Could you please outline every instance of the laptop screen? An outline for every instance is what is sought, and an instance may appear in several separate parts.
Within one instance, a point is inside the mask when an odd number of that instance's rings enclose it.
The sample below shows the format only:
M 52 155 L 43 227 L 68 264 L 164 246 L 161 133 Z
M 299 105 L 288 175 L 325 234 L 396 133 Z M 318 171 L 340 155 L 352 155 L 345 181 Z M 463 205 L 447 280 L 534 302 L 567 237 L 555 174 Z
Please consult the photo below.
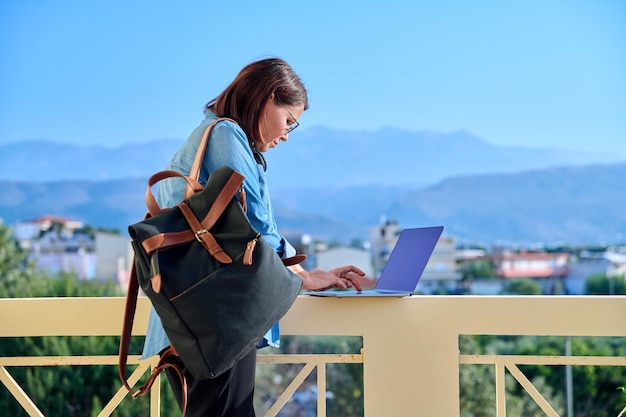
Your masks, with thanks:
M 376 289 L 381 290 L 406 291 L 410 292 L 414 291 L 443 230 L 443 226 L 421 228 L 403 229 L 377 282 Z

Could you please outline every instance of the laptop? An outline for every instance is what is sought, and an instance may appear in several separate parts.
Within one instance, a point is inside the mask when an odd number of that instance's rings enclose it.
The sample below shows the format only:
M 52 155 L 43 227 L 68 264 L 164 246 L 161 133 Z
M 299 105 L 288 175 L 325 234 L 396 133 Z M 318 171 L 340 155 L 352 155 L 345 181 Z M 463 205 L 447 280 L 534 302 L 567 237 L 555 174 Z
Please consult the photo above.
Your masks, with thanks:
M 359 291 L 353 289 L 349 290 L 319 291 L 304 291 L 300 294 L 324 297 L 404 297 L 412 295 L 438 241 L 443 231 L 443 226 L 403 229 L 400 234 L 398 240 L 393 249 L 386 264 L 383 269 L 374 289 Z

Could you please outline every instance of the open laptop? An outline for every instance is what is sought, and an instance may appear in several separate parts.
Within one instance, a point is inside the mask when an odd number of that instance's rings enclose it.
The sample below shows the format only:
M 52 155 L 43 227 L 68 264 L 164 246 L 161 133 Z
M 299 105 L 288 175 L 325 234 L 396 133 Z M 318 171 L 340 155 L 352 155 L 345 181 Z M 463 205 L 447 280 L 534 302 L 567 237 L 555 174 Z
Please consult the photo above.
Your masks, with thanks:
M 443 231 L 443 226 L 403 229 L 373 290 L 365 290 L 361 291 L 353 290 L 317 291 L 305 291 L 300 294 L 325 297 L 403 297 L 412 295 L 438 241 Z

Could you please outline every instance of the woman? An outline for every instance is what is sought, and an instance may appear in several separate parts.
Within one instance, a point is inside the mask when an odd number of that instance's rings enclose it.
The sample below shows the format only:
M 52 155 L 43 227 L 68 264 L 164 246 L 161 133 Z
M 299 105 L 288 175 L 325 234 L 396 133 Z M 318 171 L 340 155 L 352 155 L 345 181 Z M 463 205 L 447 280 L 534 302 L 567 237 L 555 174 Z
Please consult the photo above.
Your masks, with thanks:
M 254 62 L 246 66 L 223 92 L 205 106 L 205 118 L 176 153 L 167 168 L 185 174 L 189 173 L 201 136 L 206 127 L 217 118 L 226 117 L 238 122 L 222 121 L 216 124 L 211 133 L 198 180 L 204 185 L 210 173 L 226 164 L 243 175 L 247 198 L 247 215 L 253 227 L 260 232 L 281 257 L 295 256 L 295 249 L 278 232 L 269 196 L 265 175 L 266 165 L 263 153 L 287 140 L 289 133 L 299 125 L 297 120 L 308 107 L 307 91 L 300 79 L 285 61 L 275 58 Z M 209 416 L 216 417 L 254 416 L 253 401 L 256 361 L 256 351 L 254 350 L 226 372 L 215 379 L 196 380 L 185 371 L 188 390 L 187 417 Z M 303 289 L 314 290 L 355 287 L 360 290 L 357 277 L 365 275 L 362 270 L 350 265 L 327 271 L 307 271 L 298 265 L 288 267 L 303 280 Z M 153 308 L 150 317 L 143 355 L 146 359 L 163 351 L 170 343 Z M 176 179 L 169 179 L 158 183 L 157 199 L 161 207 L 172 207 L 184 199 L 185 182 Z M 167 377 L 178 401 L 182 407 L 181 385 L 178 376 L 166 369 Z M 259 343 L 259 347 L 270 345 L 277 346 L 279 333 L 277 323 Z

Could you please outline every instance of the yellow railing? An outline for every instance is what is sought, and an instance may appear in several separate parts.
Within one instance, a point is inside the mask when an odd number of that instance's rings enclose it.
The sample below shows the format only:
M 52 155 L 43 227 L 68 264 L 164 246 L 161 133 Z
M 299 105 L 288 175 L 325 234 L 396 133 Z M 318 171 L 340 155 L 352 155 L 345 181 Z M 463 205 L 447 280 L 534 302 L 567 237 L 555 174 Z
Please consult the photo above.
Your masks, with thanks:
M 266 415 L 275 415 L 304 378 L 317 366 L 318 372 L 318 393 L 325 393 L 325 364 L 335 362 L 363 362 L 364 411 L 366 417 L 387 417 L 391 409 L 395 417 L 422 415 L 447 417 L 459 415 L 459 366 L 488 363 L 496 367 L 497 417 L 505 417 L 503 378 L 505 368 L 515 377 L 548 416 L 558 415 L 517 368 L 518 364 L 558 364 L 626 366 L 626 357 L 599 357 L 473 356 L 459 354 L 459 335 L 615 336 L 626 336 L 623 316 L 626 300 L 623 296 L 608 297 L 596 296 L 539 297 L 417 296 L 408 298 L 352 299 L 330 299 L 300 296 L 281 324 L 283 334 L 300 335 L 362 336 L 363 353 L 351 355 L 301 355 L 297 357 L 260 355 L 259 363 L 306 363 L 305 367 Z M 0 299 L 0 337 L 53 336 L 95 336 L 120 335 L 124 298 L 56 298 L 52 299 Z M 71 357 L 42 357 L 0 358 L 0 379 L 32 417 L 42 415 L 28 397 L 27 392 L 16 384 L 7 369 L 13 366 L 116 364 L 116 356 L 75 356 Z M 149 304 L 148 299 L 140 299 L 133 334 L 145 335 Z M 101 416 L 109 415 L 126 393 L 121 389 L 103 409 Z M 151 416 L 158 416 L 159 391 L 153 390 L 151 401 Z M 153 364 L 145 360 L 131 377 L 135 380 Z M 318 416 L 325 416 L 325 398 L 318 396 Z M 137 357 L 131 357 L 129 363 L 139 363 Z

